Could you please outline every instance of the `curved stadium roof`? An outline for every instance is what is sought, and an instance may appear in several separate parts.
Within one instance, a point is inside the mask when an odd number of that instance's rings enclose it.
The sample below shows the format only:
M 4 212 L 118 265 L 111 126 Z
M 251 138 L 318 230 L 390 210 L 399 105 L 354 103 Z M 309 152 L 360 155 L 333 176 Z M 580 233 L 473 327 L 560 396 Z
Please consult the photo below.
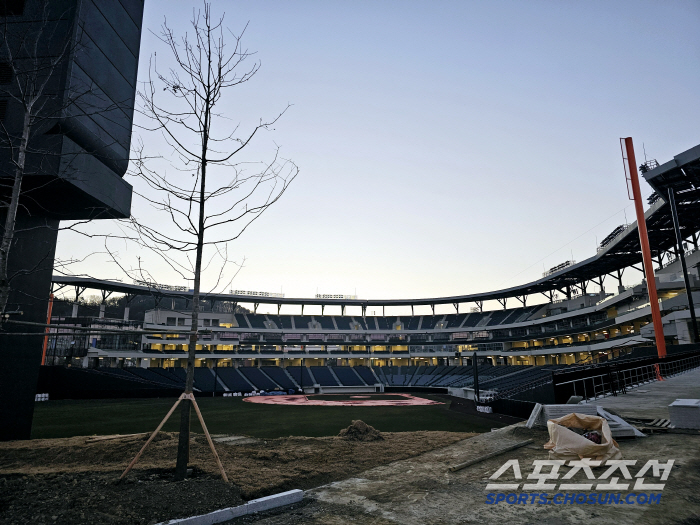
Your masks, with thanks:
M 495 291 L 446 297 L 403 299 L 340 299 L 264 297 L 227 294 L 201 294 L 207 300 L 284 305 L 367 306 L 411 306 L 468 303 L 527 296 L 539 293 L 547 294 L 556 290 L 567 293 L 567 289 L 638 264 L 642 261 L 637 225 L 636 221 L 621 231 L 595 255 L 585 260 L 558 270 L 540 279 L 521 285 Z M 652 255 L 673 251 L 675 244 L 675 235 L 669 206 L 667 202 L 668 188 L 674 188 L 681 229 L 685 238 L 700 230 L 700 144 L 676 156 L 670 161 L 644 173 L 644 177 L 660 197 L 645 214 Z M 173 290 L 152 285 L 129 284 L 92 278 L 54 275 L 53 283 L 61 287 L 72 286 L 133 295 L 153 295 L 161 297 L 192 298 L 192 291 Z

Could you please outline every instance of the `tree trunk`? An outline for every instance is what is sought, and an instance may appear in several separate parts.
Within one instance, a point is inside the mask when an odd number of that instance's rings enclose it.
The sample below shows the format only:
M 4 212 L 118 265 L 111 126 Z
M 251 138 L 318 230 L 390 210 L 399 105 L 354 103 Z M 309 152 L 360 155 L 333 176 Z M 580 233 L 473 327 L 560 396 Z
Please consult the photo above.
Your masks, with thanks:
M 210 119 L 210 112 L 209 95 L 205 100 L 201 161 L 201 176 L 199 196 L 199 211 L 196 255 L 193 291 L 191 329 L 189 341 L 186 383 L 185 392 L 191 394 L 193 390 L 196 347 L 198 336 L 198 320 L 200 308 L 200 298 L 202 255 L 204 245 L 205 193 L 207 160 L 206 156 L 208 145 L 208 127 Z M 186 478 L 189 458 L 190 424 L 191 401 L 183 400 L 182 404 L 176 468 L 176 480 L 182 480 Z M 209 60 L 209 70 L 211 67 L 211 60 Z
M 16 218 L 18 209 L 25 164 L 27 147 L 29 138 L 31 111 L 31 106 L 25 109 L 23 128 L 21 140 L 19 145 L 15 171 L 15 175 L 10 202 L 5 218 L 5 222 L 0 245 L 0 313 L 4 315 L 10 292 L 10 277 L 8 274 L 8 259 L 15 231 Z

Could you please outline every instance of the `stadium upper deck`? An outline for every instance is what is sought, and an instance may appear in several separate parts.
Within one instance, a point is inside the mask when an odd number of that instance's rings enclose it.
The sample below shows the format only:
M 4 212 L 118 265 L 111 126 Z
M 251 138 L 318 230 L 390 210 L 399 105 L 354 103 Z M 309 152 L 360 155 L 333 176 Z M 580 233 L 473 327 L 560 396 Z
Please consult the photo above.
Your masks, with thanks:
M 295 352 L 317 352 L 315 359 L 383 359 L 388 363 L 408 364 L 418 359 L 446 359 L 458 352 L 477 349 L 514 362 L 514 351 L 528 356 L 568 354 L 576 360 L 584 352 L 599 352 L 643 342 L 640 333 L 648 322 L 649 308 L 644 283 L 625 289 L 622 285 L 622 273 L 641 262 L 637 224 L 633 223 L 616 229 L 602 244 L 595 255 L 577 264 L 562 265 L 536 281 L 506 289 L 483 293 L 439 298 L 370 300 L 307 298 L 251 297 L 227 294 L 208 294 L 206 300 L 232 304 L 252 304 L 253 314 L 203 314 L 200 344 L 203 358 L 235 355 L 239 359 L 293 359 Z M 659 193 L 645 214 L 653 253 L 659 267 L 657 272 L 663 311 L 667 314 L 683 308 L 682 281 L 673 251 L 675 243 L 671 214 L 663 194 L 670 186 L 675 189 L 681 229 L 688 244 L 689 267 L 695 276 L 700 256 L 697 233 L 700 229 L 700 145 L 675 157 L 673 161 L 645 172 L 645 177 Z M 156 310 L 148 313 L 144 328 L 157 330 L 163 333 L 143 336 L 142 352 L 159 354 L 158 360 L 178 359 L 185 351 L 184 337 L 170 332 L 188 329 L 187 313 Z M 190 298 L 191 292 L 163 287 L 135 285 L 86 278 L 55 276 L 54 283 L 58 287 L 74 286 L 79 290 L 88 288 L 134 295 L 154 295 L 157 302 L 169 297 Z M 414 306 L 432 305 L 432 315 L 389 316 L 366 316 L 368 307 Z M 587 292 L 592 282 L 602 288 L 608 275 L 617 281 L 617 295 Z M 342 315 L 303 315 L 305 305 L 334 306 Z M 681 315 L 674 314 L 675 339 L 683 341 L 688 333 Z M 542 293 L 550 302 L 527 307 L 527 296 Z M 278 315 L 259 314 L 256 309 L 262 303 L 277 305 Z M 279 315 L 280 308 L 284 305 L 301 306 L 301 315 Z M 453 314 L 435 314 L 435 305 L 451 304 L 456 308 Z M 484 312 L 483 303 L 497 299 L 503 308 Z M 459 305 L 474 303 L 479 311 L 464 313 Z M 516 308 L 507 308 L 509 298 L 516 298 L 521 305 Z M 109 355 L 108 348 L 96 349 L 93 354 Z M 566 299 L 555 301 L 555 292 L 561 292 Z M 346 311 L 355 306 L 352 316 Z

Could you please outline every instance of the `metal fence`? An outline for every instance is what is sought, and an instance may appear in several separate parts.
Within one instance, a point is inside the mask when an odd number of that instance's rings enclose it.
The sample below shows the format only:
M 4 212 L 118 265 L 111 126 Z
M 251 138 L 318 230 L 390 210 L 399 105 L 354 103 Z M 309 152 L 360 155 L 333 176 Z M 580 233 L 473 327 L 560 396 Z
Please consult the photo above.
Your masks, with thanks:
M 592 400 L 612 395 L 625 394 L 627 389 L 678 375 L 693 369 L 700 367 L 700 353 L 696 352 L 692 354 L 683 354 L 662 359 L 657 358 L 645 359 L 644 362 L 613 363 L 592 368 L 586 371 L 577 371 L 565 373 L 555 373 L 553 378 L 556 403 L 565 403 L 572 396 L 581 396 L 586 401 Z

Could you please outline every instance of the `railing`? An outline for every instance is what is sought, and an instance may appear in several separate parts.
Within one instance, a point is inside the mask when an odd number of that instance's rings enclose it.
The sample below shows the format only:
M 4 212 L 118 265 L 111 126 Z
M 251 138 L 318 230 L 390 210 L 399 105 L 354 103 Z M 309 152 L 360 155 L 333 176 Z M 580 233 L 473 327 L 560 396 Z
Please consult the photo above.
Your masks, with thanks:
M 593 366 L 589 370 L 567 371 L 567 374 L 579 375 L 570 380 L 558 381 L 558 374 L 560 379 L 566 379 L 555 371 L 553 380 L 557 402 L 566 402 L 570 396 L 581 396 L 586 401 L 592 400 L 620 393 L 625 394 L 627 389 L 677 375 L 696 368 L 700 367 L 700 353 L 696 352 L 692 355 L 683 354 L 662 359 L 658 358 L 641 359 L 646 363 L 634 367 L 637 361 L 618 363 L 613 362 L 602 366 Z
M 544 375 L 533 380 L 519 384 L 507 389 L 501 390 L 487 391 L 485 394 L 480 392 L 480 402 L 485 403 L 491 403 L 500 399 L 506 399 L 519 393 L 539 387 L 547 384 L 551 384 L 553 380 L 551 375 Z
M 673 258 L 665 262 L 661 267 L 661 269 L 664 269 L 673 264 L 679 261 L 680 259 L 676 257 Z M 684 257 L 687 257 L 694 253 L 694 252 L 698 250 L 694 249 L 686 250 L 684 253 Z

